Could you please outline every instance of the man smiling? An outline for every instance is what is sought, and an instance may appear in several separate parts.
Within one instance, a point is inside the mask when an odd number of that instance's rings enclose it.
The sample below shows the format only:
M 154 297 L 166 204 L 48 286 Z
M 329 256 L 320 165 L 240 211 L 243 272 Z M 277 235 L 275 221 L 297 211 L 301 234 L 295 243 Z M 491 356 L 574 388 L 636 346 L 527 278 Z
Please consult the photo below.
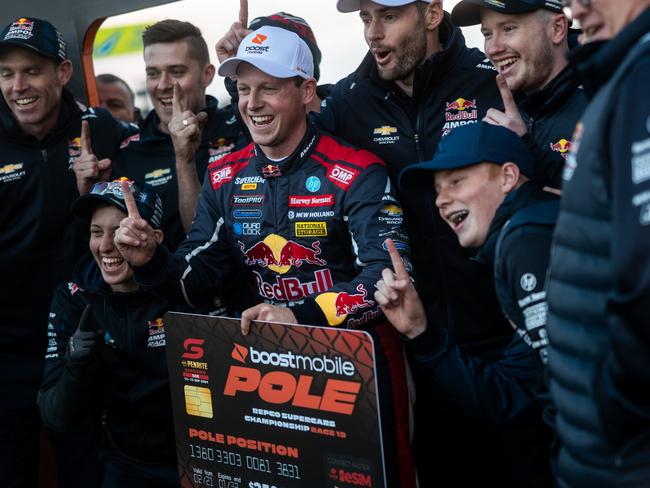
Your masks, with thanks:
M 21 17 L 8 24 L 0 33 L 0 201 L 0 267 L 5 278 L 0 299 L 3 316 L 0 326 L 0 477 L 4 486 L 36 487 L 38 430 L 40 424 L 36 403 L 37 386 L 42 374 L 49 304 L 53 287 L 71 274 L 74 261 L 81 249 L 77 246 L 78 230 L 68 215 L 72 203 L 78 195 L 71 167 L 83 163 L 95 174 L 104 171 L 127 133 L 126 126 L 114 120 L 104 109 L 89 109 L 83 112 L 65 87 L 72 75 L 72 62 L 67 58 L 65 41 L 53 25 L 40 19 Z M 82 162 L 80 152 L 82 123 L 90 133 L 101 134 Z
M 496 2 L 488 0 L 463 0 L 452 10 L 452 19 L 458 26 L 467 26 L 481 23 L 486 55 L 499 71 L 497 79 L 505 106 L 503 111 L 494 108 L 488 111 L 485 120 L 490 123 L 504 126 L 515 132 L 524 139 L 536 158 L 536 171 L 534 177 L 547 185 L 557 188 L 561 187 L 561 174 L 565 159 L 572 144 L 573 129 L 587 102 L 586 96 L 568 67 L 568 20 L 562 11 L 562 2 L 558 0 L 507 0 Z M 510 92 L 515 93 L 517 105 L 512 102 Z

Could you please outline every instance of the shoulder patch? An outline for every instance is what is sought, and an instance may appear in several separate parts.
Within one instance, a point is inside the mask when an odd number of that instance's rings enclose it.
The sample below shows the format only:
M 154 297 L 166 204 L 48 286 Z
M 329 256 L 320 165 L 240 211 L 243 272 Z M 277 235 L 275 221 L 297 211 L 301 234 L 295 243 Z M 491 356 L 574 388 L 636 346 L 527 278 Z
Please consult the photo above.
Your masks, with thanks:
M 360 168 L 366 168 L 374 164 L 386 165 L 379 157 L 368 151 L 351 146 L 341 140 L 328 135 L 323 134 L 315 150 L 321 158 L 332 163 L 339 162 L 345 165 Z M 329 159 L 331 154 L 336 154 L 336 160 Z
M 128 137 L 122 141 L 120 145 L 120 149 L 124 149 L 125 148 L 132 142 L 136 142 L 140 141 L 140 133 L 136 133 Z

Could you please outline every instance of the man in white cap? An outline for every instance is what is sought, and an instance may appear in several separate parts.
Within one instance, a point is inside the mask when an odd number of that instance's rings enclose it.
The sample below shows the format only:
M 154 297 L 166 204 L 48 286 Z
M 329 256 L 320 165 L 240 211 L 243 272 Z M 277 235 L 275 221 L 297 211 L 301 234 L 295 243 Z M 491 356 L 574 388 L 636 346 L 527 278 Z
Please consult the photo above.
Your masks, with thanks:
M 133 267 L 137 281 L 168 298 L 177 297 L 196 307 L 210 300 L 214 292 L 231 285 L 233 275 L 249 284 L 250 294 L 240 299 L 256 306 L 247 308 L 240 303 L 243 333 L 248 333 L 252 320 L 367 329 L 375 340 L 382 429 L 387 486 L 415 487 L 415 477 L 408 439 L 408 408 L 404 364 L 399 339 L 371 299 L 373 285 L 391 261 L 383 243 L 386 235 L 396 239 L 404 253 L 409 250 L 402 228 L 402 210 L 394 197 L 384 163 L 373 154 L 356 149 L 320 132 L 307 118 L 307 107 L 316 93 L 312 56 L 306 43 L 297 34 L 276 26 L 264 26 L 243 38 L 236 56 L 225 61 L 218 70 L 221 76 L 236 76 L 240 112 L 254 143 L 209 165 L 192 230 L 174 255 L 156 244 L 151 226 L 135 215 L 123 221 L 114 242 Z

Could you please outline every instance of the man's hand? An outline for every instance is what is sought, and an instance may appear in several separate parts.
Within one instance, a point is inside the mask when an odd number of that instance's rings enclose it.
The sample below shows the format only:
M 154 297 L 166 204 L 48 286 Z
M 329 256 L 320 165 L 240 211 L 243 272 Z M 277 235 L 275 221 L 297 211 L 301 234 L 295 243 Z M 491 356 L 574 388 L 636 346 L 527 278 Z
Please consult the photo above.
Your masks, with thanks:
M 78 327 L 74 334 L 69 339 L 67 356 L 70 362 L 77 363 L 83 363 L 89 361 L 94 355 L 100 343 L 101 335 L 101 331 L 92 330 L 91 319 L 90 320 L 92 308 L 91 305 L 86 305 L 81 317 Z
M 511 91 L 507 84 L 505 77 L 500 73 L 496 78 L 497 85 L 499 89 L 504 105 L 505 113 L 493 108 L 488 110 L 483 120 L 484 121 L 493 125 L 502 126 L 509 129 L 514 132 L 520 137 L 524 136 L 528 131 L 527 126 L 523 120 L 515 102 Z
M 158 244 L 154 230 L 140 215 L 128 182 L 124 181 L 121 184 L 127 209 L 128 216 L 120 222 L 120 226 L 115 235 L 114 242 L 121 255 L 125 258 L 130 265 L 141 266 L 150 261 L 154 254 Z
M 251 321 L 262 322 L 278 322 L 283 323 L 296 324 L 297 320 L 294 314 L 289 308 L 271 305 L 269 304 L 259 304 L 244 311 L 241 318 L 241 330 L 243 335 L 247 335 L 250 330 Z
M 399 332 L 411 339 L 416 337 L 425 331 L 427 323 L 423 306 L 409 275 L 406 270 L 400 255 L 391 239 L 387 239 L 386 243 L 391 259 L 394 271 L 387 268 L 382 271 L 382 280 L 376 283 L 377 290 L 374 294 L 374 298 L 388 319 Z
M 78 192 L 82 195 L 89 192 L 94 184 L 99 181 L 109 181 L 111 172 L 111 163 L 110 159 L 104 159 L 100 160 L 93 154 L 90 136 L 88 121 L 83 120 L 81 124 L 80 147 L 80 156 L 74 160 L 73 169 L 76 176 Z
M 182 94 L 181 87 L 177 81 L 173 86 L 172 109 L 172 116 L 168 125 L 168 129 L 172 140 L 177 164 L 194 164 L 195 156 L 201 144 L 203 129 L 208 118 L 207 113 L 201 111 L 196 115 L 191 111 L 187 109 Z
M 233 23 L 229 30 L 217 43 L 215 47 L 217 56 L 220 64 L 227 59 L 236 55 L 238 47 L 243 39 L 252 31 L 247 28 L 248 24 L 248 0 L 240 0 L 240 5 L 239 18 L 237 22 Z

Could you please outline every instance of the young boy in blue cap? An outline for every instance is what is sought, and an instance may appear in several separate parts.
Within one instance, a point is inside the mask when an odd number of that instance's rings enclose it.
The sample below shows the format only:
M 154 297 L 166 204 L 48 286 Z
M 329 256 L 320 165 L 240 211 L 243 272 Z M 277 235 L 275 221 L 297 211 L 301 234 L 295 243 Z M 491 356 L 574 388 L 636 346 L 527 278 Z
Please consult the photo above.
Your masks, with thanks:
M 528 180 L 534 172 L 533 158 L 523 141 L 513 131 L 481 122 L 454 129 L 441 143 L 433 159 L 407 168 L 401 175 L 402 191 L 436 191 L 436 205 L 441 217 L 457 235 L 462 247 L 479 249 L 474 259 L 493 268 L 497 295 L 504 313 L 516 331 L 499 361 L 488 363 L 463 353 L 446 330 L 434 324 L 428 324 L 422 303 L 392 244 L 388 243 L 395 271 L 385 269 L 374 296 L 387 317 L 399 332 L 408 338 L 406 342 L 414 356 L 416 366 L 426 373 L 422 377 L 430 378 L 432 388 L 441 388 L 453 397 L 462 409 L 476 417 L 503 427 L 522 431 L 521 444 L 508 446 L 511 452 L 508 470 L 512 486 L 550 486 L 550 468 L 549 457 L 550 433 L 543 425 L 538 395 L 546 392 L 540 383 L 546 356 L 546 302 L 544 283 L 553 228 L 559 208 L 559 199 Z

